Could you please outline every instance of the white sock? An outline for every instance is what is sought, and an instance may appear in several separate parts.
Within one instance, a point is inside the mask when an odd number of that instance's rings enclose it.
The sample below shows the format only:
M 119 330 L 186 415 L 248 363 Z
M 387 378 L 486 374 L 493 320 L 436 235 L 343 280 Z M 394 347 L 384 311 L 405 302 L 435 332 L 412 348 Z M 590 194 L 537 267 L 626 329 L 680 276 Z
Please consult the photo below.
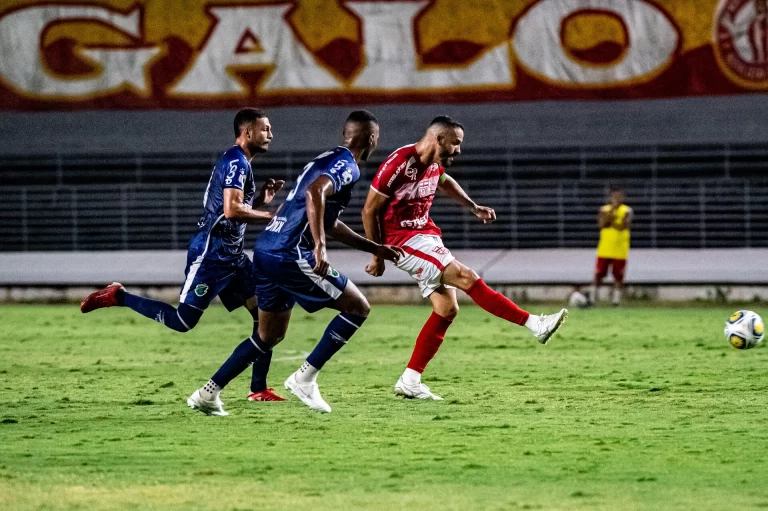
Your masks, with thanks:
M 421 381 L 421 373 L 409 368 L 406 368 L 402 376 L 403 382 L 409 385 L 418 385 Z
M 200 394 L 203 399 L 209 401 L 218 398 L 222 388 L 212 380 L 209 380 L 200 390 Z
M 315 383 L 319 370 L 315 368 L 307 362 L 305 361 L 296 373 L 296 380 L 300 383 Z
M 620 304 L 622 294 L 621 289 L 615 288 L 613 289 L 612 298 L 612 304 L 616 305 Z
M 537 333 L 538 329 L 538 324 L 540 317 L 541 316 L 530 314 L 524 326 L 531 330 L 532 332 Z

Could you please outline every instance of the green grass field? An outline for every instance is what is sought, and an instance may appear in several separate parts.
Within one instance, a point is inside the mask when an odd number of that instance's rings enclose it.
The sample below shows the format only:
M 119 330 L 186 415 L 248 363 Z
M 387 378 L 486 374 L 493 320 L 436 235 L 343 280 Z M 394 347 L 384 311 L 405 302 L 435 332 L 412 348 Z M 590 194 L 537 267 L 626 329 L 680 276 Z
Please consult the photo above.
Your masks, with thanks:
M 238 378 L 222 394 L 231 417 L 207 417 L 187 409 L 185 398 L 208 378 L 249 330 L 249 316 L 243 310 L 230 315 L 220 306 L 209 310 L 193 333 L 176 334 L 127 310 L 111 309 L 82 316 L 74 306 L 0 306 L 0 510 L 321 510 L 364 509 L 515 510 L 519 509 L 708 510 L 768 508 L 765 474 L 768 464 L 768 349 L 739 352 L 726 345 L 721 328 L 731 309 L 639 309 L 574 311 L 556 339 L 541 347 L 521 328 L 508 325 L 474 307 L 464 307 L 424 379 L 445 402 L 414 402 L 397 398 L 390 392 L 410 354 L 414 337 L 429 312 L 428 308 L 376 306 L 363 330 L 325 368 L 318 382 L 334 413 L 314 414 L 292 396 L 286 403 L 250 403 L 245 400 L 250 374 Z M 287 340 L 276 349 L 270 383 L 286 395 L 281 382 L 300 364 L 332 315 L 326 312 L 310 316 L 297 309 Z

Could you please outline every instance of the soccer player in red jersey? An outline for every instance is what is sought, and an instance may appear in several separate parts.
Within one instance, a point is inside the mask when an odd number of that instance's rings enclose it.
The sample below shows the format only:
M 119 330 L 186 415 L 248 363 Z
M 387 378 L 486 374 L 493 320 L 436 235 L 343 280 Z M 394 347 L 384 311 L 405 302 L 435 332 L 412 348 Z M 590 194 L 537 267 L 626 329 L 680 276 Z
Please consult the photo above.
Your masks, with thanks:
M 509 299 L 492 289 L 471 269 L 459 262 L 442 243 L 441 231 L 429 216 L 431 204 L 438 189 L 486 223 L 493 222 L 497 216 L 492 208 L 477 205 L 445 171 L 459 153 L 464 136 L 463 125 L 446 116 L 439 116 L 431 122 L 423 138 L 415 144 L 402 147 L 390 155 L 380 167 L 372 183 L 362 215 L 366 236 L 374 242 L 400 246 L 406 254 L 400 259 L 396 266 L 411 275 L 418 283 L 424 297 L 429 297 L 434 311 L 418 335 L 413 353 L 405 371 L 393 389 L 396 394 L 411 398 L 441 400 L 421 380 L 421 375 L 438 350 L 448 329 L 458 312 L 456 288 L 466 292 L 475 303 L 491 314 L 530 329 L 541 344 L 545 344 L 568 316 L 566 308 L 553 315 L 535 316 L 521 309 Z M 385 268 L 383 259 L 375 257 L 365 270 L 374 277 L 382 275 Z

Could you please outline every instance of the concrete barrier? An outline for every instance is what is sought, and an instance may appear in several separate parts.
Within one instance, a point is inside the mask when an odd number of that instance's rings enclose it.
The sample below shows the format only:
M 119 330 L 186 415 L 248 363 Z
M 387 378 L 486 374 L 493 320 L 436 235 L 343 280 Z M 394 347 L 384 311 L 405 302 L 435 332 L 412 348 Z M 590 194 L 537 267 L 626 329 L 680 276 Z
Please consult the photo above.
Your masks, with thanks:
M 183 283 L 186 258 L 185 251 L 103 251 L 99 252 L 22 252 L 0 253 L 0 286 L 94 286 L 117 280 L 129 285 L 146 286 L 175 286 Z M 708 284 L 768 286 L 768 249 L 742 249 L 670 250 L 636 249 L 630 254 L 626 279 L 628 284 L 641 285 L 691 285 Z M 453 252 L 458 259 L 479 273 L 490 285 L 566 285 L 583 284 L 591 281 L 595 260 L 594 249 L 557 249 L 553 250 L 460 250 Z M 359 252 L 342 250 L 329 252 L 329 258 L 333 266 L 362 286 L 411 284 L 410 277 L 389 264 L 384 275 L 378 279 L 368 275 L 363 271 L 371 256 Z

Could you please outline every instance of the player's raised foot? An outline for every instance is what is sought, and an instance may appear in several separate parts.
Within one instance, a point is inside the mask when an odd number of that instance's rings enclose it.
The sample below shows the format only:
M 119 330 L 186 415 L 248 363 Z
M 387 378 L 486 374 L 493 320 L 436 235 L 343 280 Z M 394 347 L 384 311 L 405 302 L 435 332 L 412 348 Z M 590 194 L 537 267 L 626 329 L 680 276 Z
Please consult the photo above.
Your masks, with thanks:
M 317 382 L 307 383 L 301 383 L 296 378 L 296 373 L 292 373 L 284 383 L 285 388 L 297 397 L 311 409 L 327 413 L 331 413 L 331 408 L 324 400 L 320 394 Z
M 405 382 L 401 376 L 394 387 L 394 393 L 397 395 L 412 399 L 422 399 L 443 400 L 443 398 L 431 392 L 428 386 L 420 382 L 415 384 L 409 384 Z
M 226 416 L 230 414 L 223 409 L 223 403 L 219 397 L 212 400 L 207 400 L 202 397 L 198 388 L 188 399 L 187 403 L 190 408 L 197 410 L 207 415 L 216 416 Z
M 261 391 L 255 392 L 250 393 L 247 398 L 250 401 L 258 402 L 265 401 L 275 402 L 280 401 L 284 401 L 286 399 L 274 393 L 274 388 L 268 388 Z
M 87 313 L 97 309 L 115 306 L 118 305 L 117 300 L 117 296 L 118 291 L 124 289 L 123 285 L 117 282 L 113 282 L 113 283 L 87 296 L 81 303 L 81 313 Z
M 557 331 L 561 327 L 568 315 L 568 309 L 561 309 L 558 313 L 547 315 L 540 315 L 534 333 L 540 344 L 546 344 L 549 340 Z

